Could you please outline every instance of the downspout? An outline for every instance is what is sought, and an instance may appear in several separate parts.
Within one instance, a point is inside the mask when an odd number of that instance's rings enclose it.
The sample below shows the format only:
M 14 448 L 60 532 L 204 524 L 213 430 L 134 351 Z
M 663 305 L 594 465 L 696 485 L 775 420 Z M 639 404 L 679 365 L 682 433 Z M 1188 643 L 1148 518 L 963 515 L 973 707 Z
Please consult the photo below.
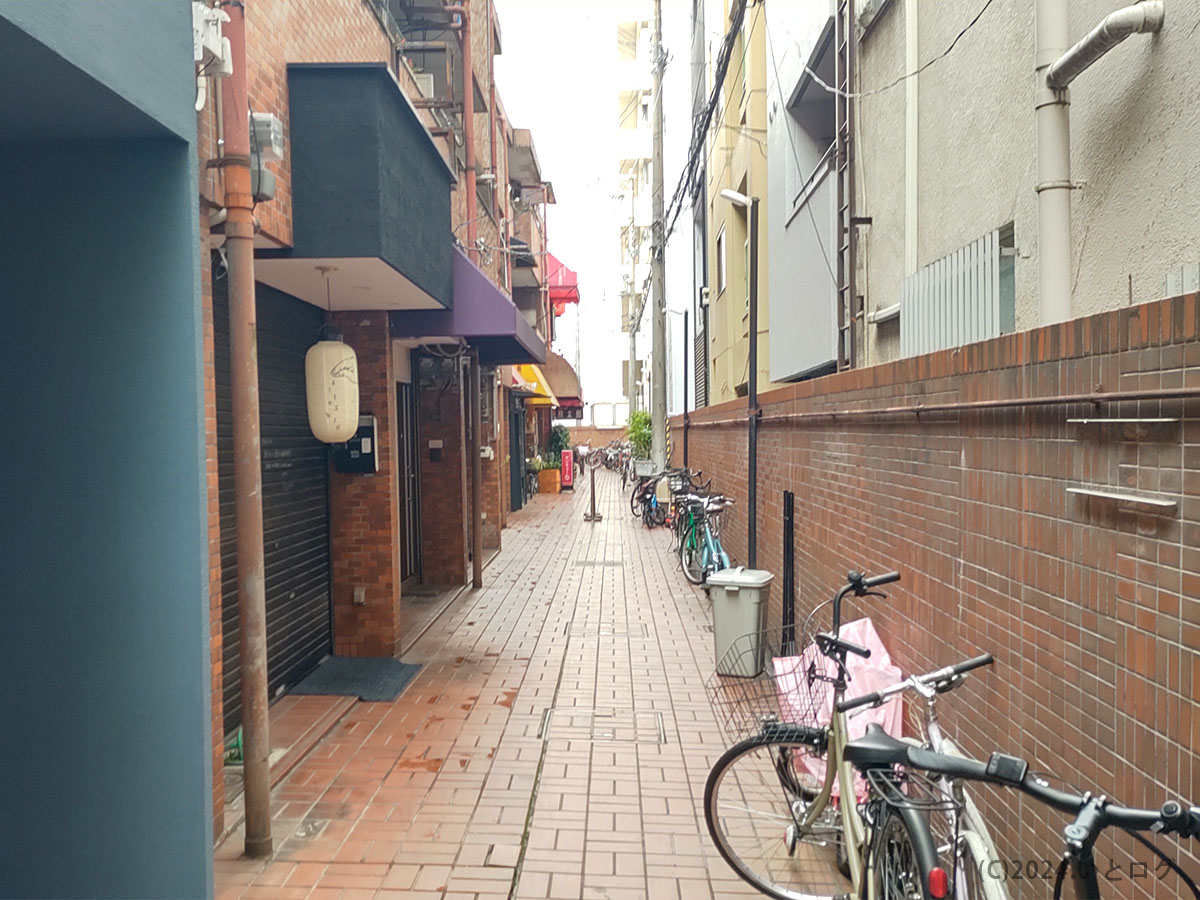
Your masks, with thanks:
M 231 50 L 232 74 L 222 80 L 220 133 L 224 140 L 221 167 L 223 172 L 228 280 L 237 552 L 241 698 L 243 725 L 245 836 L 245 855 L 251 858 L 269 857 L 272 851 L 269 763 L 270 747 L 268 709 L 267 635 L 263 534 L 262 491 L 254 265 L 254 231 L 244 7 L 241 2 L 229 2 L 224 7 L 230 18 L 224 29 Z
M 1131 34 L 1159 32 L 1165 16 L 1162 0 L 1147 0 L 1111 13 L 1082 40 L 1068 50 L 1068 4 L 1063 0 L 1036 0 L 1036 86 L 1035 102 L 1038 136 L 1039 306 L 1041 324 L 1063 321 L 1071 317 L 1071 296 L 1070 273 L 1071 250 L 1069 86 L 1074 79 Z
M 474 80 L 471 45 L 470 19 L 466 5 L 450 5 L 443 8 L 446 13 L 460 16 L 461 25 L 457 26 L 462 52 L 463 80 L 463 127 L 465 150 L 465 166 L 467 201 L 467 252 L 472 262 L 478 262 L 477 232 L 476 164 L 474 117 Z
M 918 174 L 917 170 L 919 130 L 918 110 L 919 96 L 919 78 L 914 77 L 906 79 L 905 129 L 905 275 L 915 274 L 918 268 Z M 918 2 L 905 3 L 905 72 L 917 72 L 919 55 Z

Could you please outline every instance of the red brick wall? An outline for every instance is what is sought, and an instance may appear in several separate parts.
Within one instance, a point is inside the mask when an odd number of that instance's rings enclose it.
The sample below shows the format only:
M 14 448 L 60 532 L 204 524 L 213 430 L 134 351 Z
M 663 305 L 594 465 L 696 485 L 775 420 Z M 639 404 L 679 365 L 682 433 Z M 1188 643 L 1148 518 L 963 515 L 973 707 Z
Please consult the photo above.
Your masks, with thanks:
M 842 583 L 846 570 L 900 570 L 904 580 L 888 589 L 890 600 L 857 605 L 874 618 L 894 658 L 907 671 L 927 670 L 987 650 L 998 662 L 942 704 L 951 733 L 976 755 L 999 748 L 1024 756 L 1084 787 L 1099 789 L 1127 804 L 1156 807 L 1168 797 L 1200 795 L 1195 695 L 1200 683 L 1200 400 L 1148 400 L 951 412 L 771 422 L 779 414 L 1109 391 L 1200 387 L 1200 306 L 1192 295 L 799 384 L 765 394 L 760 440 L 758 539 L 760 566 L 781 574 L 782 490 L 795 491 L 795 562 L 798 619 Z M 714 485 L 738 498 L 721 534 L 731 555 L 744 557 L 746 437 L 741 400 L 693 413 L 689 462 L 718 476 Z M 1008 795 L 987 795 L 988 808 L 1009 854 L 1054 859 L 1061 848 L 1061 820 Z M 1159 513 L 1070 495 L 1065 488 L 1084 483 L 1175 498 L 1177 508 Z M 1086 416 L 1167 417 L 1183 421 L 1158 425 L 1082 425 L 1066 420 Z M 780 582 L 773 586 L 769 621 L 780 622 Z M 683 454 L 679 419 L 673 421 L 675 461 Z M 705 421 L 740 420 L 706 428 Z
M 330 320 L 357 354 L 360 412 L 376 417 L 377 474 L 350 474 L 331 471 L 331 551 L 333 623 L 335 654 L 353 656 L 393 656 L 399 651 L 400 585 L 395 381 L 392 369 L 391 342 L 386 311 L 333 313 Z M 365 605 L 354 605 L 355 587 L 364 589 Z
M 462 585 L 468 570 L 468 511 L 470 504 L 468 474 L 464 457 L 466 431 L 464 375 L 460 361 L 414 355 L 419 417 L 420 485 L 422 504 L 421 542 L 423 582 L 436 585 Z M 431 460 L 429 443 L 440 439 L 443 443 L 439 460 Z

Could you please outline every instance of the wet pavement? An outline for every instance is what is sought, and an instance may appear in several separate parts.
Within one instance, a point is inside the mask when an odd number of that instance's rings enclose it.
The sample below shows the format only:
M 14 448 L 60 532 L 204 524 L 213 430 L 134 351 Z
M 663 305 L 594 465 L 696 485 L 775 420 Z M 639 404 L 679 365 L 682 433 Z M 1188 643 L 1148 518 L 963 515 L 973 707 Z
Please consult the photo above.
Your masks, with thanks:
M 602 469 L 596 479 L 602 523 L 585 523 L 588 494 L 536 495 L 504 533 L 504 550 L 487 569 L 484 589 L 464 592 L 403 658 L 424 665 L 411 686 L 393 703 L 358 703 L 272 793 L 276 852 L 268 862 L 241 859 L 242 833 L 233 832 L 216 850 L 216 897 L 339 900 L 402 898 L 649 898 L 667 900 L 759 895 L 738 881 L 717 855 L 706 834 L 701 803 L 708 768 L 724 748 L 704 687 L 713 653 L 708 599 L 684 581 L 666 531 L 648 532 L 631 517 L 618 477 Z

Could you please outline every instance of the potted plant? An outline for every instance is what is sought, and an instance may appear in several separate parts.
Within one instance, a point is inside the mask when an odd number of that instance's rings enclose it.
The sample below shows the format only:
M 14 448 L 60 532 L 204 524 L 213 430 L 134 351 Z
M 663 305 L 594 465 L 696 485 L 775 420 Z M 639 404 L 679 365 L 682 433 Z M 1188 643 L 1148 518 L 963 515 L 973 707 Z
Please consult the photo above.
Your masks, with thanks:
M 538 473 L 538 490 L 542 493 L 558 493 L 560 489 L 560 478 L 561 458 L 559 454 L 547 452 L 540 460 L 540 469 Z
M 640 475 L 653 473 L 653 465 L 649 462 L 649 458 L 652 444 L 652 419 L 650 413 L 643 410 L 635 411 L 630 417 L 628 428 L 628 439 L 631 445 L 633 454 L 635 471 Z

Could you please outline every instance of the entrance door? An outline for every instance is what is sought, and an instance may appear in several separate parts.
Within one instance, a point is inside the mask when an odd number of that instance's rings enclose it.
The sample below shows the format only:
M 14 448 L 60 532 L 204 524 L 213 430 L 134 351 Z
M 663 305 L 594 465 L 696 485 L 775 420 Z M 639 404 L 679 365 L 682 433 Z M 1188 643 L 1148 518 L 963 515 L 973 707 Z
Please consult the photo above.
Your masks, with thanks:
M 413 387 L 411 383 L 397 383 L 397 414 L 399 437 L 397 444 L 400 449 L 399 487 L 400 491 L 401 581 L 420 576 L 420 521 L 419 508 L 417 415 Z
M 514 511 L 522 508 L 525 494 L 525 453 L 524 414 L 518 403 L 514 401 L 509 413 L 510 420 L 509 428 L 511 500 L 511 507 Z

